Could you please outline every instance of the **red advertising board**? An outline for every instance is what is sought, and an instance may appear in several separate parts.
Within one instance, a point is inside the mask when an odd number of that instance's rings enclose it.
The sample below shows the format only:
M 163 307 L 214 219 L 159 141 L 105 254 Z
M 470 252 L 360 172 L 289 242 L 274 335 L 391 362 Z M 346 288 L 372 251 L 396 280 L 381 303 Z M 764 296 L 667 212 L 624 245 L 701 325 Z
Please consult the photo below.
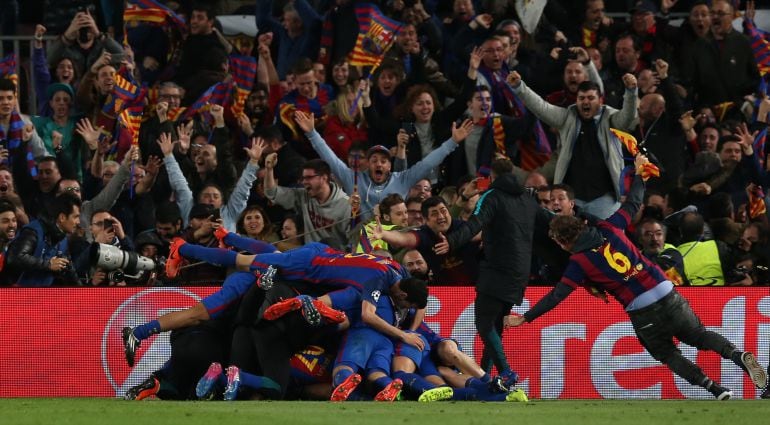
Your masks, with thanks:
M 167 332 L 143 342 L 135 368 L 128 368 L 123 357 L 120 329 L 156 318 L 160 314 L 191 306 L 200 298 L 217 289 L 209 287 L 188 288 L 38 288 L 32 289 L 0 288 L 0 310 L 4 314 L 0 326 L 0 397 L 119 397 L 129 388 L 160 367 L 170 354 Z M 617 303 L 606 304 L 582 291 L 576 291 L 556 309 L 532 323 L 505 332 L 503 342 L 510 362 L 521 378 L 520 385 L 534 398 L 711 398 L 706 391 L 690 385 L 650 357 L 636 340 L 628 318 Z M 766 288 L 683 288 L 682 292 L 707 327 L 724 335 L 740 348 L 755 352 L 763 365 L 767 365 L 770 334 L 770 291 Z M 432 288 L 426 321 L 443 336 L 451 336 L 460 342 L 464 350 L 475 357 L 482 351 L 473 323 L 473 287 Z M 680 343 L 681 351 L 705 370 L 707 374 L 733 390 L 735 397 L 754 398 L 759 394 L 737 366 L 713 353 L 699 353 L 693 348 Z M 529 288 L 524 305 L 513 310 L 523 312 L 546 293 L 549 288 Z

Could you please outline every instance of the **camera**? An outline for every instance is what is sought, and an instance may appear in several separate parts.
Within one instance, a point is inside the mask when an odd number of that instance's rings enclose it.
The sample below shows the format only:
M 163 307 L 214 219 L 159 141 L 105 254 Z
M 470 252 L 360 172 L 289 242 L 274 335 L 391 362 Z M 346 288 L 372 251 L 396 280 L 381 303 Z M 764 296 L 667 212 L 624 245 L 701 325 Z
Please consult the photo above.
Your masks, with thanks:
M 149 271 L 157 271 L 164 267 L 163 261 L 158 261 L 142 256 L 135 252 L 125 251 L 115 246 L 95 242 L 91 245 L 89 256 L 92 266 L 108 271 L 108 278 L 112 281 L 119 281 L 123 280 L 127 277 L 134 279 L 141 277 L 142 272 Z
M 103 223 L 103 227 L 105 231 L 113 231 L 114 229 L 114 221 L 111 219 L 104 219 Z

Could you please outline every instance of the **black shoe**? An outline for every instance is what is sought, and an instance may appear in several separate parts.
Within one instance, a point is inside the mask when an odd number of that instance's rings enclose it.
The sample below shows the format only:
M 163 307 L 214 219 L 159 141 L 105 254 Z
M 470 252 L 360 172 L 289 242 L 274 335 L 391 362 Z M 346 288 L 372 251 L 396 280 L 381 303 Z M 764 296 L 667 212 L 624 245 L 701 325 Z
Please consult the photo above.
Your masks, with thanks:
M 150 375 L 146 380 L 135 386 L 130 388 L 126 393 L 124 397 L 127 400 L 140 400 L 157 394 L 159 390 L 160 386 L 158 379 L 154 375 Z
M 712 382 L 712 384 L 708 390 L 710 392 L 719 400 L 728 400 L 733 396 L 732 391 L 727 388 L 721 386 L 715 382 Z
M 761 399 L 770 399 L 770 385 L 769 387 L 764 389 L 760 396 Z
M 133 332 L 133 328 L 129 327 L 124 327 L 122 330 L 122 337 L 124 348 L 125 355 L 127 363 L 130 367 L 134 367 L 135 353 L 140 344 L 142 342 L 134 336 Z

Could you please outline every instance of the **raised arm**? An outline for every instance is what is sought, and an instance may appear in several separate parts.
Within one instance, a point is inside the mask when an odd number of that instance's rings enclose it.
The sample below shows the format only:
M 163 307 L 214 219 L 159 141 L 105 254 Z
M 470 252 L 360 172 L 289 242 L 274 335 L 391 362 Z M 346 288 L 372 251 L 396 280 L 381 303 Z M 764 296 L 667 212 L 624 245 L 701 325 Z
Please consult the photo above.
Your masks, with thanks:
M 569 116 L 569 111 L 565 108 L 559 107 L 548 103 L 526 85 L 522 80 L 518 72 L 512 71 L 507 78 L 507 82 L 529 111 L 530 111 L 542 121 L 551 127 L 558 128 L 562 126 Z
M 631 130 L 636 124 L 638 117 L 638 106 L 639 100 L 637 94 L 637 81 L 634 75 L 630 74 L 623 75 L 623 81 L 626 88 L 624 95 L 623 106 L 621 110 L 612 114 L 609 118 L 610 127 L 619 129 L 625 131 Z
M 340 160 L 317 131 L 314 126 L 314 115 L 311 113 L 307 113 L 300 111 L 295 111 L 295 120 L 310 141 L 312 146 L 322 160 L 323 160 L 329 165 L 333 175 L 337 177 L 346 193 L 353 193 L 353 183 L 354 171 L 349 168 L 347 164 Z
M 189 213 L 192 208 L 193 200 L 193 195 L 188 183 L 177 161 L 173 154 L 174 144 L 171 140 L 171 135 L 168 133 L 162 133 L 158 141 L 161 151 L 164 155 L 163 162 L 168 175 L 169 183 L 175 195 L 176 201 L 182 216 L 184 226 L 188 226 L 189 217 Z
M 424 344 L 419 334 L 406 332 L 388 323 L 376 314 L 376 306 L 365 299 L 362 303 L 361 314 L 363 322 L 372 328 L 396 340 L 402 341 L 416 347 L 420 350 L 424 350 Z

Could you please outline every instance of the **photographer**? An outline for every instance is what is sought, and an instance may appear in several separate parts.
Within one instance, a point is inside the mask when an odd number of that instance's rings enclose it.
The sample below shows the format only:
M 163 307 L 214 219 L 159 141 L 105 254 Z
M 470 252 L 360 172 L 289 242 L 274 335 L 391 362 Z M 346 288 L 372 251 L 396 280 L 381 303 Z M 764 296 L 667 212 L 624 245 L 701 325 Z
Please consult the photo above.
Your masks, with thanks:
M 50 210 L 23 228 L 17 238 L 13 240 L 8 249 L 6 261 L 8 268 L 20 274 L 15 285 L 22 287 L 45 287 L 55 285 L 72 285 L 77 279 L 71 266 L 70 253 L 68 246 L 67 236 L 71 235 L 77 231 L 79 223 L 80 209 L 80 199 L 67 193 L 55 197 L 50 206 Z
M 106 210 L 99 210 L 92 215 L 90 225 L 90 230 L 94 242 L 104 244 L 111 245 L 125 251 L 134 251 L 134 245 L 130 238 L 126 235 L 122 223 Z M 110 275 L 107 270 L 95 267 L 90 262 L 90 253 L 88 249 L 82 249 L 75 260 L 75 267 L 79 276 L 87 276 L 87 284 L 95 286 L 125 286 L 126 282 L 121 279 L 117 281 L 112 280 Z

